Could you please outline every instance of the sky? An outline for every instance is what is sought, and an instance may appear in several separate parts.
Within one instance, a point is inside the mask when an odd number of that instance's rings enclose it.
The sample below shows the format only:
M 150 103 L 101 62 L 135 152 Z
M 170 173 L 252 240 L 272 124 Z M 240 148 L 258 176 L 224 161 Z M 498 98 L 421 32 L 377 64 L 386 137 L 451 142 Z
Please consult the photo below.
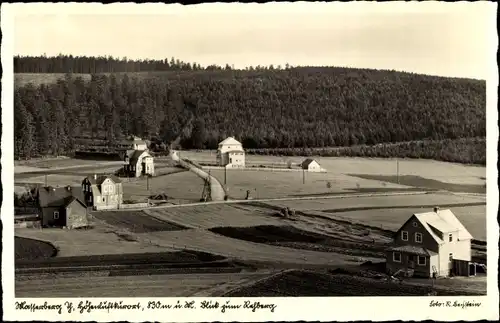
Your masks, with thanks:
M 161 59 L 174 57 L 187 62 L 197 62 L 204 66 L 212 64 L 224 65 L 228 63 L 239 69 L 251 65 L 321 65 L 385 69 L 390 69 L 435 75 L 484 79 L 496 64 L 492 59 L 498 43 L 496 31 L 496 4 L 481 2 L 457 2 L 453 3 L 425 2 L 370 3 L 362 2 L 338 3 L 296 3 L 245 4 L 222 4 L 185 6 L 177 5 L 88 5 L 60 4 L 37 7 L 27 5 L 16 10 L 14 21 L 14 55 L 56 55 L 60 53 L 86 56 L 110 55 L 117 57 Z

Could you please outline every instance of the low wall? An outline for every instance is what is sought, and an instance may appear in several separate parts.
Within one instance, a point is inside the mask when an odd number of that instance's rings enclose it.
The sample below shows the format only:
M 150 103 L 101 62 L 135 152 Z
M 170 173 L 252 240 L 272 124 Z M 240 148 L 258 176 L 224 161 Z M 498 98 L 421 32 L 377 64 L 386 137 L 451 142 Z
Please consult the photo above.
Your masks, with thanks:
M 124 209 L 141 208 L 146 208 L 150 205 L 147 203 L 135 203 L 133 204 L 124 204 L 120 205 L 119 209 Z
M 246 171 L 262 171 L 281 172 L 303 172 L 303 170 L 301 169 L 278 168 L 258 167 L 246 167 L 244 168 L 227 168 L 227 170 Z M 212 169 L 217 170 L 224 170 L 224 167 L 218 166 L 203 166 L 203 169 L 207 169 L 208 170 Z M 307 171 L 307 170 L 304 172 L 311 173 L 324 173 L 328 172 L 326 170 L 316 171 Z

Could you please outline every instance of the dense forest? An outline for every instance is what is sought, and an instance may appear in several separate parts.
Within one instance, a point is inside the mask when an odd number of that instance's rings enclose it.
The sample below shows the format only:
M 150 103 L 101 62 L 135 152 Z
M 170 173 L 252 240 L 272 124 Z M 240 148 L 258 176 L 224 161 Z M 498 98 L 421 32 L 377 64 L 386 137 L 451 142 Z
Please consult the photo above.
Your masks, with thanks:
M 176 140 L 184 148 L 216 148 L 218 142 L 228 136 L 233 136 L 242 141 L 246 149 L 260 149 L 259 153 L 279 148 L 297 152 L 310 147 L 354 147 L 341 149 L 343 155 L 383 156 L 390 154 L 481 164 L 485 163 L 486 149 L 485 141 L 461 140 L 461 138 L 484 138 L 486 134 L 486 83 L 479 80 L 446 78 L 391 71 L 326 67 L 256 67 L 240 70 L 212 65 L 205 68 L 196 63 L 187 63 L 174 59 L 159 61 L 130 61 L 123 59 L 61 56 L 55 57 L 15 57 L 15 73 L 66 73 L 57 83 L 15 86 L 15 156 L 20 159 L 44 155 L 72 154 L 82 138 L 95 142 L 99 139 L 111 146 L 124 135 L 134 134 L 167 146 Z M 381 147 L 388 143 L 420 141 L 412 147 L 411 154 L 407 150 Z M 353 148 L 372 145 L 376 147 L 368 149 Z M 86 79 L 76 73 L 90 73 Z M 474 149 L 463 149 L 471 143 Z

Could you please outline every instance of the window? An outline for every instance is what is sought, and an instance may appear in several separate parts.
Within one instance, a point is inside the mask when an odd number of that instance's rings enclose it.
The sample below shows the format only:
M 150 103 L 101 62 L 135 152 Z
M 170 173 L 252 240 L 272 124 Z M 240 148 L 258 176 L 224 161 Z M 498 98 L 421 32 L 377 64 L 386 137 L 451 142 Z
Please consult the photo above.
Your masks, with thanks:
M 408 232 L 406 231 L 402 231 L 402 240 L 404 241 L 408 241 Z
M 427 265 L 426 264 L 426 258 L 423 256 L 418 256 L 418 265 L 423 266 Z
M 453 253 L 449 253 L 449 261 L 451 262 L 453 259 Z
M 453 240 L 453 236 L 450 232 L 449 237 L 449 242 L 452 242 Z
M 109 193 L 112 194 L 113 194 L 114 190 L 114 186 L 110 185 L 109 188 Z
M 420 243 L 422 243 L 422 234 L 420 233 L 415 233 L 415 242 Z
M 58 211 L 54 211 L 53 216 L 54 214 L 54 218 L 55 220 L 59 219 L 59 212 Z
M 413 222 L 413 227 L 417 227 L 418 226 L 417 222 Z
M 103 196 L 102 201 L 103 202 L 105 202 L 105 198 Z
M 393 255 L 393 261 L 396 262 L 401 262 L 401 254 L 398 252 L 394 252 Z

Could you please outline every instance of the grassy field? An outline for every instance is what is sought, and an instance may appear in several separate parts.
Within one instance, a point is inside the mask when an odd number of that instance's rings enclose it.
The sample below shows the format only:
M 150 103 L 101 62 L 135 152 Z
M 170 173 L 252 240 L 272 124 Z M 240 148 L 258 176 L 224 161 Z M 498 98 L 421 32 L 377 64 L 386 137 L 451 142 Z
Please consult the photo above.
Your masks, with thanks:
M 473 184 L 480 185 L 484 184 L 486 175 L 486 167 L 459 164 L 420 159 L 416 160 L 410 159 L 399 159 L 399 175 L 413 175 L 446 183 L 465 184 Z M 396 159 L 392 159 L 333 157 L 314 157 L 320 164 L 324 168 L 330 173 L 337 174 L 356 174 L 379 175 L 396 175 L 398 170 L 398 163 Z M 251 155 L 247 154 L 246 158 L 246 162 L 253 165 L 264 164 L 286 165 L 287 160 L 297 163 L 304 161 L 305 157 L 285 157 L 273 156 Z M 187 151 L 181 151 L 182 158 L 187 158 L 196 161 L 215 161 L 215 152 L 203 151 L 205 152 Z
M 385 209 L 345 212 L 337 212 L 331 215 L 334 218 L 343 218 L 360 223 L 383 227 L 382 228 L 395 231 L 400 228 L 403 223 L 414 213 L 422 212 L 423 210 L 419 208 L 402 208 L 400 209 Z M 468 207 L 454 207 L 450 208 L 457 217 L 472 235 L 476 239 L 486 241 L 486 206 L 472 206 Z
M 384 183 L 379 181 L 359 179 L 342 174 L 324 173 L 305 173 L 305 175 L 301 172 L 279 172 L 248 170 L 243 171 L 235 170 L 228 170 L 226 176 L 227 182 L 227 189 L 230 197 L 237 199 L 241 199 L 245 198 L 247 189 L 253 198 L 274 198 L 296 196 L 326 194 L 344 192 L 348 192 L 355 190 L 359 187 L 368 188 L 407 188 L 404 186 Z M 224 170 L 211 170 L 211 174 L 224 184 Z M 327 187 L 328 183 L 332 184 L 330 188 Z
M 120 212 L 93 212 L 92 215 L 97 218 L 104 221 L 109 224 L 116 227 L 120 227 L 134 233 L 142 233 L 160 231 L 183 230 L 185 227 L 149 216 L 142 211 L 122 211 Z
M 251 209 L 247 210 L 226 204 L 211 204 L 213 205 L 194 206 L 175 208 L 145 210 L 144 212 L 159 220 L 165 221 L 187 227 L 191 228 L 204 229 L 222 226 L 233 226 L 238 227 L 251 226 L 265 224 L 273 225 L 283 223 L 279 219 L 269 216 L 270 212 L 266 210 L 261 210 Z
M 19 237 L 15 237 L 15 260 L 28 260 L 43 259 L 53 257 L 57 255 L 57 249 L 51 244 L 47 242 L 27 238 Z
M 52 84 L 56 83 L 59 79 L 64 79 L 65 75 L 66 74 L 54 73 L 14 73 L 14 83 L 16 87 L 24 86 L 31 83 L 35 86 L 38 86 L 42 84 Z M 92 75 L 88 74 L 73 74 L 74 77 L 82 77 L 86 81 L 90 81 Z
M 98 277 L 92 277 L 88 276 L 51 279 L 51 278 L 27 280 L 18 280 L 15 284 L 15 291 L 16 297 L 184 297 L 207 296 L 218 296 L 241 285 L 269 276 L 269 271 L 251 273 L 205 274 L 151 275 L 132 276 Z
M 399 283 L 345 274 L 335 274 L 322 272 L 302 271 L 296 270 L 286 272 L 261 281 L 252 285 L 237 289 L 225 294 L 224 297 L 253 297 L 257 295 L 263 297 L 325 296 L 426 296 L 434 292 L 438 296 L 465 295 L 485 295 L 486 291 L 486 285 L 484 281 L 479 287 L 485 291 L 466 291 L 467 287 L 459 286 L 467 283 L 462 281 L 461 284 L 453 284 L 453 286 L 442 286 L 437 283 L 435 288 L 428 284 Z M 457 287 L 464 289 L 456 290 Z
M 44 230 L 30 229 L 15 229 L 15 236 L 39 240 L 52 243 L 58 250 L 57 257 L 83 256 L 94 255 L 119 254 L 136 253 L 159 252 L 172 251 L 172 249 L 164 247 L 159 247 L 144 240 L 135 239 L 125 231 L 107 226 L 99 225 L 90 230 L 84 230 L 42 229 Z
M 369 208 L 415 207 L 422 206 L 426 208 L 419 211 L 431 211 L 434 206 L 475 203 L 486 203 L 485 199 L 480 197 L 465 195 L 456 195 L 444 193 L 428 193 L 426 194 L 396 195 L 380 196 L 345 197 L 318 199 L 306 199 L 300 200 L 278 201 L 266 202 L 270 204 L 283 207 L 289 207 L 298 210 L 318 210 L 322 211 L 327 210 L 331 212 L 337 210 Z

